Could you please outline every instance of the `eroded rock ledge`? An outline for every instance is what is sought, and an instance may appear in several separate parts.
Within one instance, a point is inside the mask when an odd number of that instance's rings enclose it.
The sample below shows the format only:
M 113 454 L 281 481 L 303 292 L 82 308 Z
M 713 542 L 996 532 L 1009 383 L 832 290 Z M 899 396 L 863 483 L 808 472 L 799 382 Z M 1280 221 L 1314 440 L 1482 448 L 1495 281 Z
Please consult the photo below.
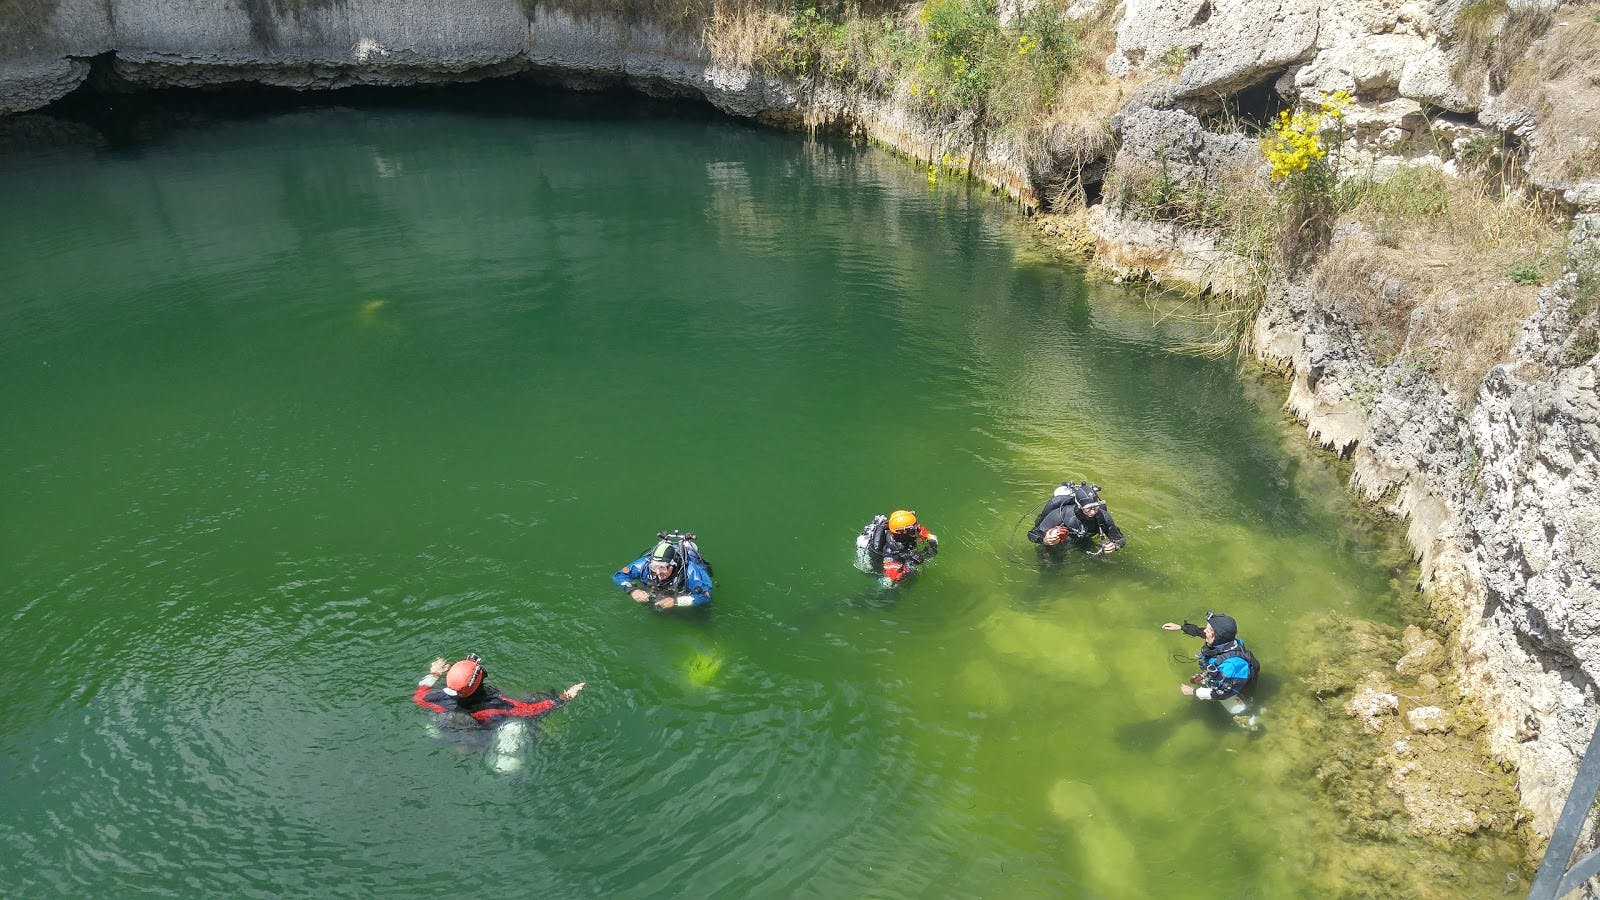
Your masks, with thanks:
M 1579 273 L 1570 273 L 1544 292 L 1509 360 L 1485 374 L 1470 412 L 1464 413 L 1428 375 L 1398 362 L 1382 366 L 1365 351 L 1361 338 L 1304 285 L 1280 283 L 1255 324 L 1254 345 L 1259 356 L 1280 362 L 1292 372 L 1288 405 L 1322 444 L 1354 459 L 1351 487 L 1406 520 L 1440 629 L 1452 632 L 1463 689 L 1488 716 L 1491 749 L 1517 765 L 1520 793 L 1538 832 L 1549 834 L 1595 723 L 1594 686 L 1600 673 L 1600 497 L 1600 412 L 1594 351 L 1574 353 L 1573 297 L 1580 293 Z M 1600 250 L 1600 215 L 1579 217 L 1571 252 L 1591 258 Z

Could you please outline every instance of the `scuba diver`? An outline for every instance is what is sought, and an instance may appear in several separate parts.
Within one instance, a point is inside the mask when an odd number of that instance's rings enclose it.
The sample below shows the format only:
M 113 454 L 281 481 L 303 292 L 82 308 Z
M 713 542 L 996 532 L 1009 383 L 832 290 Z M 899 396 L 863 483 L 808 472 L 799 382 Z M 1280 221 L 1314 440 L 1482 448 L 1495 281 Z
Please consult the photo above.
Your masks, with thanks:
M 558 694 L 542 694 L 525 700 L 507 697 L 486 681 L 487 671 L 478 655 L 474 653 L 453 664 L 441 657 L 434 660 L 427 675 L 418 684 L 413 696 L 414 702 L 425 709 L 444 714 L 463 714 L 479 723 L 487 724 L 510 718 L 529 718 L 543 715 L 577 696 L 585 687 L 584 681 L 574 684 Z M 438 690 L 432 689 L 442 675 L 445 679 L 445 687 Z
M 921 525 L 914 510 L 896 510 L 887 516 L 877 515 L 862 530 L 856 539 L 857 555 L 857 567 L 866 572 L 880 574 L 891 584 L 897 583 L 912 574 L 938 551 L 938 537 Z
M 441 738 L 449 731 L 450 739 L 464 751 L 483 751 L 491 768 L 503 775 L 511 775 L 523 769 L 531 721 L 570 701 L 584 689 L 585 683 L 577 682 L 558 694 L 540 694 L 528 699 L 509 698 L 486 682 L 487 671 L 475 653 L 453 664 L 441 657 L 434 660 L 427 675 L 419 683 L 413 695 L 415 704 L 439 714 L 430 725 L 430 731 Z M 432 689 L 442 675 L 447 681 L 441 690 Z
M 1204 701 L 1218 700 L 1236 722 L 1252 730 L 1256 727 L 1255 716 L 1244 716 L 1249 707 L 1247 699 L 1254 689 L 1260 673 L 1260 664 L 1237 635 L 1237 623 L 1231 616 L 1207 611 L 1204 627 L 1185 622 L 1181 625 L 1169 621 L 1160 627 L 1169 631 L 1183 631 L 1186 635 L 1204 638 L 1205 644 L 1196 656 L 1200 670 L 1186 683 L 1180 685 L 1181 694 Z
M 1033 528 L 1027 534 L 1028 540 L 1040 546 L 1042 552 L 1058 560 L 1070 542 L 1087 548 L 1098 537 L 1102 542 L 1097 550 L 1085 550 L 1091 555 L 1108 555 L 1121 549 L 1126 543 L 1126 537 L 1115 524 L 1099 493 L 1100 486 L 1081 482 L 1064 482 L 1057 487 L 1036 518 Z
M 658 542 L 646 553 L 615 573 L 613 581 L 638 603 L 651 602 L 656 610 L 667 610 L 679 607 L 701 607 L 710 603 L 713 585 L 711 564 L 700 555 L 693 532 L 658 532 Z

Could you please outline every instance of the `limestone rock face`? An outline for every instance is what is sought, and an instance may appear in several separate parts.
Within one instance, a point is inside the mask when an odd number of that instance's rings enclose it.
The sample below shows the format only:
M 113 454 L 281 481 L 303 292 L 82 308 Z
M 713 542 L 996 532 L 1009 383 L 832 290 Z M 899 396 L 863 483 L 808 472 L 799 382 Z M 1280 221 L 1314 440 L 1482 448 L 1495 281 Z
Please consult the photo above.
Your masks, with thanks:
M 1214 3 L 1210 0 L 1128 0 L 1108 67 L 1116 73 L 1183 62 L 1175 93 L 1178 99 L 1209 98 L 1270 80 L 1293 68 L 1292 86 L 1300 95 L 1316 97 L 1340 90 L 1377 96 L 1385 93 L 1457 111 L 1466 111 L 1472 99 L 1451 81 L 1453 61 L 1440 38 L 1440 23 L 1449 21 L 1456 6 L 1439 0 L 1334 0 L 1324 3 L 1278 0 L 1254 3 Z
M 1455 0 L 1338 0 L 1223 3 L 1212 0 L 1123 0 L 1116 48 L 1106 60 L 1108 71 L 1119 77 L 1138 71 L 1168 75 L 1168 102 L 1194 109 L 1212 107 L 1245 88 L 1271 85 L 1280 99 L 1290 103 L 1318 100 L 1340 90 L 1356 97 L 1351 114 L 1364 122 L 1346 142 L 1347 168 L 1383 167 L 1387 155 L 1447 166 L 1466 140 L 1489 128 L 1512 135 L 1532 151 L 1522 165 L 1541 189 L 1570 192 L 1566 202 L 1585 210 L 1600 209 L 1600 191 L 1593 189 L 1592 164 L 1578 160 L 1600 121 L 1600 97 L 1589 78 L 1600 60 L 1586 25 L 1590 13 L 1552 0 L 1509 3 L 1486 21 L 1478 4 L 1476 34 L 1463 34 L 1458 22 L 1472 5 Z
M 1167 58 L 1187 58 L 1176 87 L 1177 99 L 1212 98 L 1277 76 L 1286 66 L 1310 58 L 1318 28 L 1318 3 L 1313 0 L 1261 0 L 1249 3 L 1215 2 L 1211 0 L 1128 0 L 1118 34 L 1117 48 L 1107 66 L 1115 73 L 1138 66 L 1161 65 Z
M 1397 87 L 1401 96 L 1427 104 L 1455 112 L 1475 111 L 1478 104 L 1466 90 L 1455 83 L 1452 73 L 1452 61 L 1447 53 L 1431 48 L 1408 63 L 1402 73 Z
M 1596 316 L 1585 275 L 1574 270 L 1544 291 L 1508 361 L 1486 373 L 1471 411 L 1465 414 L 1424 376 L 1381 365 L 1366 354 L 1360 339 L 1319 296 L 1290 284 L 1271 296 L 1256 324 L 1256 352 L 1288 361 L 1295 373 L 1288 403 L 1320 441 L 1353 457 L 1352 487 L 1407 518 L 1410 541 L 1421 558 L 1424 580 L 1449 607 L 1440 613 L 1461 625 L 1452 640 L 1465 679 L 1463 689 L 1487 714 L 1491 749 L 1516 765 L 1519 790 L 1537 831 L 1549 833 L 1597 719 L 1594 687 L 1600 677 L 1600 454 L 1600 406 L 1595 349 L 1581 326 Z M 1568 255 L 1574 259 L 1600 260 L 1600 216 L 1579 216 Z M 1398 671 L 1425 671 L 1439 650 L 1420 631 L 1407 636 Z M 1378 701 L 1368 695 L 1351 713 L 1373 723 Z
M 1368 733 L 1377 734 L 1383 731 L 1382 718 L 1397 714 L 1399 707 L 1399 698 L 1391 693 L 1381 691 L 1370 685 L 1360 688 L 1346 706 L 1347 714 L 1357 719 Z
M 5 92 L 0 97 L 0 114 L 21 112 L 42 107 L 70 93 L 88 77 L 90 69 L 89 62 L 79 59 L 59 58 L 30 60 L 13 64 L 5 74 Z
M 107 6 L 94 0 L 60 0 L 54 4 L 39 3 L 36 24 L 28 28 L 0 29 L 0 115 L 42 107 L 75 89 L 89 75 L 88 59 L 111 50 L 113 46 L 113 33 Z
M 1256 142 L 1244 134 L 1217 134 L 1208 132 L 1194 116 L 1180 110 L 1144 106 L 1121 115 L 1113 124 L 1120 129 L 1121 141 L 1114 167 L 1122 171 L 1138 167 L 1164 169 L 1169 176 L 1178 181 L 1210 180 L 1257 161 Z
M 1377 34 L 1360 43 L 1341 44 L 1319 51 L 1311 61 L 1294 74 L 1294 89 L 1307 96 L 1320 96 L 1342 90 L 1355 94 L 1367 94 L 1397 89 L 1410 61 L 1429 48 L 1425 39 L 1411 35 Z
M 1415 733 L 1441 733 L 1449 731 L 1452 726 L 1445 710 L 1436 706 L 1424 706 L 1407 711 L 1405 717 L 1409 728 Z
M 241 81 L 304 89 L 447 83 L 540 70 L 657 85 L 657 89 L 700 96 L 734 114 L 751 116 L 796 106 L 796 96 L 752 73 L 717 70 L 696 38 L 668 34 L 647 25 L 577 17 L 542 3 L 530 13 L 520 0 L 348 0 L 344 2 L 291 4 L 260 0 L 221 4 L 199 0 L 60 0 L 51 14 L 30 22 L 18 33 L 0 36 L 0 114 L 35 109 L 66 95 L 89 75 L 88 59 L 110 53 L 114 73 L 131 85 L 143 87 L 191 87 Z
M 1484 380 L 1470 420 L 1472 446 L 1482 463 L 1465 517 L 1472 536 L 1472 564 L 1482 578 L 1482 616 L 1465 641 L 1469 672 L 1492 710 L 1490 736 L 1497 750 L 1519 762 L 1524 800 L 1534 812 L 1536 827 L 1547 828 L 1557 813 L 1595 723 L 1594 686 L 1600 678 L 1600 434 L 1600 398 L 1596 394 L 1597 357 L 1574 332 L 1579 320 L 1572 305 L 1584 291 L 1575 272 L 1544 291 L 1508 364 L 1496 367 Z M 1570 253 L 1591 259 L 1600 252 L 1600 216 L 1579 216 Z
M 1111 166 L 1126 182 L 1164 178 L 1185 187 L 1208 186 L 1252 168 L 1260 161 L 1254 140 L 1244 135 L 1209 133 L 1194 116 L 1180 110 L 1138 105 L 1114 118 L 1112 125 L 1122 139 Z M 1097 257 L 1100 265 L 1126 276 L 1174 280 L 1211 289 L 1234 289 L 1248 277 L 1246 263 L 1227 250 L 1214 233 L 1172 222 L 1153 221 L 1125 214 L 1115 201 L 1091 209 L 1087 225 L 1097 239 Z
M 1445 659 L 1445 649 L 1436 637 L 1425 634 L 1413 624 L 1406 629 L 1404 641 L 1406 652 L 1395 665 L 1396 674 L 1412 677 L 1441 668 Z
M 1563 201 L 1576 207 L 1591 212 L 1600 211 L 1600 181 L 1587 181 L 1582 182 L 1563 192 Z

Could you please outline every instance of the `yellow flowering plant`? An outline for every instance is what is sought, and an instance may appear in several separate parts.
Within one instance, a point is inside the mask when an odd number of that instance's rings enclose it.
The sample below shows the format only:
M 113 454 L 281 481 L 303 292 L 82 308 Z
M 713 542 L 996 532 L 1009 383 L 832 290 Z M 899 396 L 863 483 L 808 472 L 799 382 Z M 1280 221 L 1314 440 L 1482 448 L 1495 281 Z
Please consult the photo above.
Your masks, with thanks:
M 1282 194 L 1284 230 L 1279 243 L 1280 253 L 1287 264 L 1294 265 L 1325 245 L 1342 202 L 1339 196 L 1337 155 L 1329 161 L 1330 150 L 1335 154 L 1342 139 L 1342 127 L 1346 111 L 1354 99 L 1348 92 L 1338 91 L 1320 98 L 1314 105 L 1282 111 L 1272 123 L 1271 130 L 1262 140 L 1262 150 L 1271 168 L 1271 180 L 1284 183 L 1288 189 Z
M 1342 123 L 1346 110 L 1354 98 L 1346 91 L 1337 91 L 1321 99 L 1314 108 L 1299 108 L 1281 111 L 1272 124 L 1272 132 L 1262 140 L 1263 151 L 1271 166 L 1271 176 L 1274 181 L 1283 181 L 1320 163 L 1327 157 L 1328 147 L 1324 141 L 1324 134 Z

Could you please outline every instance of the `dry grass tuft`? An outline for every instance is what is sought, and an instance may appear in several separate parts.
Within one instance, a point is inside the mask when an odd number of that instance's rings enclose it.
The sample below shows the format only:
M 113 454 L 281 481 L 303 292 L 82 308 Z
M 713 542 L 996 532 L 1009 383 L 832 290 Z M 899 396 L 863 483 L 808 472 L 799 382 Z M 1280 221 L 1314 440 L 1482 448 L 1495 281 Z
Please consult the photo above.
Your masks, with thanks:
M 1313 286 L 1333 299 L 1340 312 L 1363 332 L 1373 353 L 1383 362 L 1401 360 L 1432 372 L 1463 401 L 1469 399 L 1486 370 L 1504 359 L 1527 317 L 1533 312 L 1541 286 L 1559 272 L 1567 225 L 1553 210 L 1516 196 L 1497 196 L 1482 186 L 1422 168 L 1398 173 L 1390 182 L 1363 184 L 1333 248 L 1319 260 L 1313 274 Z
M 1554 20 L 1550 12 L 1537 5 L 1523 4 L 1513 6 L 1506 0 L 1471 0 L 1458 11 L 1454 24 L 1454 40 L 1463 49 L 1452 71 L 1456 83 L 1475 89 L 1487 77 L 1491 90 L 1502 90 L 1512 69 L 1525 55 L 1530 46 L 1549 30 Z
M 754 68 L 760 61 L 773 57 L 792 27 L 791 18 L 784 12 L 773 13 L 747 3 L 739 2 L 731 3 L 719 2 L 714 4 L 705 24 L 703 39 L 712 59 L 719 65 L 732 68 Z
M 1109 142 L 1109 120 L 1122 106 L 1130 95 L 1153 76 L 1145 75 L 1117 79 L 1106 75 L 1101 64 L 1106 55 L 1096 52 L 1092 57 L 1095 63 L 1074 77 L 1065 79 L 1052 104 L 1044 113 L 1040 121 L 1043 130 L 1048 132 L 1061 126 L 1080 134 L 1103 133 Z
M 1561 7 L 1545 39 L 1535 44 L 1509 74 L 1506 89 L 1507 98 L 1539 113 L 1541 131 L 1546 137 L 1532 163 L 1536 173 L 1557 181 L 1578 182 L 1600 174 L 1600 102 L 1593 79 L 1600 70 L 1600 3 L 1589 2 Z
M 1046 208 L 1065 213 L 1086 206 L 1089 196 L 1085 174 L 1113 152 L 1115 143 L 1110 127 L 1111 116 L 1126 102 L 1128 94 L 1139 87 L 1142 81 L 1113 79 L 1097 68 L 1064 83 L 1053 104 L 1035 126 L 1035 142 L 1043 142 L 1056 149 L 1057 165 L 1053 166 L 1060 178 L 1046 198 Z

